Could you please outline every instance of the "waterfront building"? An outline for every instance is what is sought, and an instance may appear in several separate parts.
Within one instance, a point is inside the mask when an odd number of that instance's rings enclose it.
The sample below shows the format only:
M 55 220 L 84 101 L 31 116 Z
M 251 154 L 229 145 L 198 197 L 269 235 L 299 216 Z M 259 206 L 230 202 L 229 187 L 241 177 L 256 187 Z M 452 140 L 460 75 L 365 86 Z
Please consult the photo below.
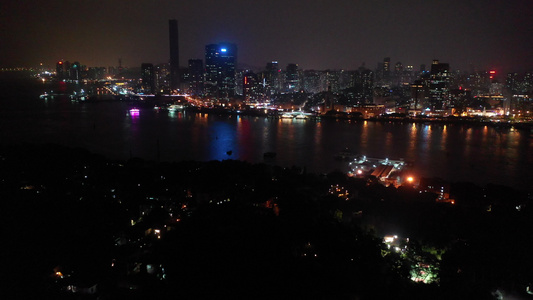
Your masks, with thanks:
M 354 87 L 357 92 L 357 100 L 362 104 L 369 104 L 373 103 L 374 89 L 374 80 L 375 76 L 373 70 L 367 69 L 362 65 L 354 75 Z
M 384 105 L 364 104 L 364 105 L 348 107 L 346 108 L 346 112 L 353 113 L 361 113 L 362 117 L 366 119 L 369 118 L 377 117 L 386 113 L 386 109 Z
M 257 98 L 257 87 L 258 79 L 257 75 L 252 72 L 248 71 L 243 76 L 243 96 L 246 102 Z
M 96 80 L 105 78 L 106 72 L 107 71 L 105 67 L 89 67 L 88 69 L 88 73 L 87 75 L 88 79 Z
M 178 21 L 172 18 L 169 22 L 169 32 L 170 66 L 170 88 L 173 90 L 178 90 L 180 85 L 179 58 L 179 44 L 178 25 Z
M 432 64 L 430 73 L 429 82 L 429 99 L 430 105 L 432 110 L 437 110 L 446 109 L 449 105 L 449 83 L 450 79 L 449 68 L 449 63 L 441 63 L 435 59 Z
M 60 80 L 64 79 L 65 77 L 65 67 L 63 61 L 58 61 L 56 64 L 56 78 Z
M 303 90 L 307 93 L 311 93 L 315 94 L 324 91 L 321 86 L 321 75 L 319 71 L 311 70 L 305 70 L 303 73 Z
M 190 59 L 188 63 L 189 94 L 196 96 L 202 96 L 203 94 L 204 70 L 203 65 L 203 61 L 200 59 Z
M 206 93 L 213 97 L 220 98 L 227 98 L 235 96 L 236 81 L 235 81 L 237 58 L 237 47 L 235 44 L 227 43 L 221 43 L 219 44 L 210 44 L 205 46 L 205 68 L 206 72 L 205 85 Z
M 150 63 L 142 63 L 141 66 L 141 88 L 145 95 L 146 94 L 154 94 L 155 92 L 155 76 L 154 65 Z
M 267 62 L 266 69 L 265 82 L 268 87 L 269 93 L 269 94 L 273 94 L 278 93 L 281 91 L 283 84 L 284 81 L 281 76 L 282 73 L 280 67 L 279 69 L 278 61 L 273 61 L 268 63 Z
M 508 73 L 506 79 L 506 83 L 505 88 L 506 86 L 507 90 L 513 94 L 516 94 L 518 90 L 518 81 L 519 81 L 518 77 L 518 73 L 514 72 L 516 73 Z
M 81 78 L 82 67 L 80 63 L 76 61 L 70 66 L 69 79 L 73 81 L 79 81 Z
M 63 75 L 61 79 L 65 79 L 66 80 L 70 79 L 71 65 L 72 64 L 68 61 L 64 61 L 63 64 Z
M 411 93 L 411 101 L 410 105 L 411 111 L 414 115 L 418 114 L 421 112 L 421 108 L 425 106 L 425 101 L 427 93 L 427 89 L 426 87 L 421 80 L 416 81 L 410 85 Z
M 339 85 L 339 81 L 340 75 L 339 71 L 333 71 L 327 70 L 326 73 L 326 78 L 328 87 L 331 87 L 331 91 L 334 93 L 338 93 L 340 89 Z
M 338 86 L 339 90 L 344 90 L 349 88 L 353 88 L 355 85 L 355 77 L 357 73 L 356 71 L 348 71 L 342 70 L 338 72 Z
M 157 93 L 165 94 L 169 94 L 170 92 L 170 64 L 168 63 L 162 63 L 164 64 L 159 64 L 155 66 L 155 85 L 157 89 Z
M 295 92 L 299 91 L 299 82 L 298 65 L 293 63 L 287 65 L 286 72 L 286 91 L 290 93 L 291 92 Z

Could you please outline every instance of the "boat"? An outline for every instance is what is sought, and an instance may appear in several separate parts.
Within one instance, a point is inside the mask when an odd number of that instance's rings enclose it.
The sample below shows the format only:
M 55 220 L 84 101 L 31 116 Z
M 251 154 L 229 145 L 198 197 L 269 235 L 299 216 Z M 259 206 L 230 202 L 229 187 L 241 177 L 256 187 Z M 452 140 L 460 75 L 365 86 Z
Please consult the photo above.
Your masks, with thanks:
M 173 104 L 169 106 L 168 109 L 171 112 L 182 110 L 184 109 L 184 106 L 179 104 Z
M 40 95 L 40 99 L 49 99 L 51 96 L 48 92 L 44 92 L 44 93 Z
M 281 115 L 281 119 L 282 118 L 292 119 L 294 117 L 293 114 L 289 113 L 285 113 Z

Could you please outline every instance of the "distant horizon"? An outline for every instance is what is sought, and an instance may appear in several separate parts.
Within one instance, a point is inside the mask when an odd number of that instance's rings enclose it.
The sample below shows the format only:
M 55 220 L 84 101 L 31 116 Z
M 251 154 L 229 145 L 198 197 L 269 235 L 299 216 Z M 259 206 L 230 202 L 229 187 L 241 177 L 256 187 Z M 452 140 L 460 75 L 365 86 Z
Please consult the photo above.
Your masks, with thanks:
M 376 66 L 360 65 L 362 66 L 351 68 L 327 68 L 323 69 L 309 68 L 303 68 L 297 63 L 299 70 L 306 71 L 356 71 L 361 67 L 374 71 L 378 70 L 377 62 Z M 497 72 L 496 78 L 502 76 L 502 74 L 515 73 L 527 73 L 533 71 L 533 66 L 520 69 L 502 71 L 494 68 L 475 68 L 474 72 L 487 72 L 491 70 L 496 70 Z M 30 66 L 26 65 L 22 66 L 0 66 L 0 70 L 5 69 L 37 69 L 41 68 L 54 70 L 57 62 L 51 65 L 42 65 Z M 237 63 L 237 70 L 242 70 L 261 71 L 266 69 L 266 64 L 272 61 L 267 61 L 264 66 L 252 65 L 245 63 Z M 82 62 L 84 61 L 63 59 L 61 61 L 73 63 L 78 62 L 83 66 L 90 68 L 100 68 L 119 67 L 117 59 L 117 65 L 89 65 Z M 144 61 L 138 65 L 128 65 L 122 64 L 122 67 L 130 70 L 141 69 L 141 64 L 145 63 L 149 63 L 155 66 L 163 64 L 170 64 L 167 62 L 152 62 Z M 455 68 L 450 63 L 450 72 L 458 72 L 470 74 L 472 70 L 459 69 Z M 287 65 L 292 63 L 290 62 L 284 65 L 279 63 L 280 70 L 285 70 Z M 413 65 L 413 72 L 420 72 L 420 66 Z M 426 65 L 426 71 L 431 70 L 431 62 Z M 188 69 L 187 65 L 180 64 L 180 69 Z M 391 71 L 395 70 L 393 64 L 392 65 Z M 449 63 L 445 61 L 439 60 L 442 63 Z M 205 63 L 205 58 L 200 59 Z M 197 60 L 201 58 L 193 58 Z M 403 65 L 404 69 L 407 65 Z

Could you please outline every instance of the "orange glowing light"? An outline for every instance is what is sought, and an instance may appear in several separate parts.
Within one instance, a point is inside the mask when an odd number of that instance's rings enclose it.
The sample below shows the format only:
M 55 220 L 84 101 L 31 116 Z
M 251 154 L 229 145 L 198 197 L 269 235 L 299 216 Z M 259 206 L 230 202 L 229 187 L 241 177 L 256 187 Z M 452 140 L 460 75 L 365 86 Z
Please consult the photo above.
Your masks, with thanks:
M 414 180 L 414 178 L 412 177 L 408 177 L 407 180 L 408 182 L 412 183 Z

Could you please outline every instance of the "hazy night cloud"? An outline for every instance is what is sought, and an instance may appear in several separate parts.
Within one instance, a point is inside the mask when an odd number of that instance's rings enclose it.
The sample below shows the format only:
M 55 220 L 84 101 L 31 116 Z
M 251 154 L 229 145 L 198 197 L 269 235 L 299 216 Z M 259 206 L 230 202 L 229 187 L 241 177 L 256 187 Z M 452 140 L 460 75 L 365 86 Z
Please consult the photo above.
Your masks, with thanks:
M 533 44 L 530 34 L 533 22 L 529 16 L 533 13 L 533 1 L 384 1 L 352 1 L 344 0 L 322 1 L 210 1 L 204 0 L 160 1 L 70 1 L 11 1 L 1 4 L 0 25 L 5 29 L 0 34 L 3 45 L 0 51 L 0 66 L 20 65 L 29 66 L 43 62 L 49 66 L 59 59 L 78 61 L 90 66 L 102 66 L 117 65 L 120 56 L 126 66 L 139 66 L 143 62 L 159 63 L 168 61 L 168 19 L 179 19 L 181 64 L 186 65 L 188 58 L 203 58 L 204 45 L 224 41 L 236 43 L 239 48 L 239 63 L 260 67 L 275 58 L 284 66 L 288 63 L 297 63 L 304 69 L 354 69 L 364 62 L 372 68 L 385 57 L 390 57 L 393 63 L 400 62 L 418 67 L 421 63 L 429 64 L 434 57 L 450 63 L 451 67 L 465 69 L 471 64 L 484 68 L 524 69 L 533 67 L 533 59 L 529 53 Z

